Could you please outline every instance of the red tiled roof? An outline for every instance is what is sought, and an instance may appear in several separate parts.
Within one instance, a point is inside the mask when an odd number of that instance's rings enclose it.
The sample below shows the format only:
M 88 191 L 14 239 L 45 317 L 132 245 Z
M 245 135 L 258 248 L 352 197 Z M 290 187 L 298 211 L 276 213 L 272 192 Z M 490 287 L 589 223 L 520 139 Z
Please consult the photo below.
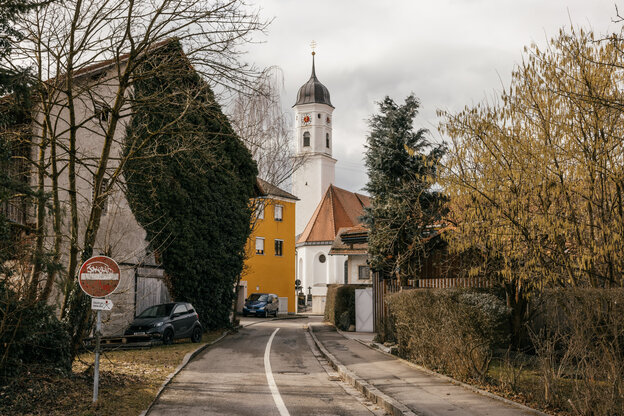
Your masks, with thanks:
M 298 243 L 325 241 L 333 241 L 341 228 L 353 227 L 361 223 L 359 217 L 363 215 L 364 207 L 368 207 L 370 203 L 369 197 L 355 193 L 330 185 L 303 232 L 299 238 Z

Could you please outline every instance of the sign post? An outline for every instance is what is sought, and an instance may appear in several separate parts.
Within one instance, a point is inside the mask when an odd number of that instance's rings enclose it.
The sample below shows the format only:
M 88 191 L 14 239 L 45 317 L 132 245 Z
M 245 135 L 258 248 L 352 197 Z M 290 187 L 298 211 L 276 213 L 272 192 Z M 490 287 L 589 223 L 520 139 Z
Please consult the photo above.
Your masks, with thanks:
M 78 279 L 81 289 L 88 295 L 92 297 L 92 309 L 97 311 L 96 328 L 95 335 L 96 339 L 95 352 L 94 375 L 93 400 L 94 404 L 98 400 L 99 380 L 100 337 L 101 335 L 101 310 L 111 310 L 113 305 L 110 300 L 102 298 L 112 293 L 119 286 L 121 274 L 119 267 L 113 259 L 105 256 L 95 256 L 84 262 L 79 271 Z

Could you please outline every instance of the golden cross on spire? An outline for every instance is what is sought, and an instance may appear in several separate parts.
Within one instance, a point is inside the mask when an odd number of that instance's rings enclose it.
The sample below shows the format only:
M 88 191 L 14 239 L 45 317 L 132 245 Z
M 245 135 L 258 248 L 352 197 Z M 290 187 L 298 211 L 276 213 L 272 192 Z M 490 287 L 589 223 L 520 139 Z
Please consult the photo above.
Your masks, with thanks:
M 315 41 L 313 40 L 310 45 L 310 46 L 312 50 L 312 55 L 315 55 L 315 50 L 317 45 Z

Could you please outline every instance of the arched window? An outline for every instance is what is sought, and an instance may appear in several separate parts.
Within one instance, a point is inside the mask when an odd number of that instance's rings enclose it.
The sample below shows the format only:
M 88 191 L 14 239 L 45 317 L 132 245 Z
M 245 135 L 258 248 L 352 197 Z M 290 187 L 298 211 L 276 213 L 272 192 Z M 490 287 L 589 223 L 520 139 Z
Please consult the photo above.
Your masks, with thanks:
M 303 146 L 305 147 L 309 147 L 310 145 L 310 133 L 306 131 L 303 135 Z
M 326 133 L 326 147 L 329 148 L 330 146 L 329 133 Z

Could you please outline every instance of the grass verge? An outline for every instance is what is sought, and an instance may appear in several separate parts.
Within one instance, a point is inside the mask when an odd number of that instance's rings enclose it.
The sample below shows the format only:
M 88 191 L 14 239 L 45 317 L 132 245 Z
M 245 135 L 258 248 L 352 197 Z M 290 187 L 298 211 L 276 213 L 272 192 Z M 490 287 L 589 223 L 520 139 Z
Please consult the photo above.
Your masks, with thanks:
M 0 389 L 0 415 L 66 415 L 89 416 L 138 415 L 154 400 L 160 387 L 165 380 L 180 364 L 186 354 L 205 344 L 213 341 L 221 335 L 221 330 L 204 334 L 201 343 L 180 342 L 169 346 L 159 346 L 148 349 L 105 351 L 100 355 L 100 372 L 99 399 L 96 404 L 92 404 L 93 388 L 93 372 L 94 352 L 82 353 L 73 364 L 72 372 L 69 376 L 51 371 L 34 369 L 24 373 L 11 384 Z

